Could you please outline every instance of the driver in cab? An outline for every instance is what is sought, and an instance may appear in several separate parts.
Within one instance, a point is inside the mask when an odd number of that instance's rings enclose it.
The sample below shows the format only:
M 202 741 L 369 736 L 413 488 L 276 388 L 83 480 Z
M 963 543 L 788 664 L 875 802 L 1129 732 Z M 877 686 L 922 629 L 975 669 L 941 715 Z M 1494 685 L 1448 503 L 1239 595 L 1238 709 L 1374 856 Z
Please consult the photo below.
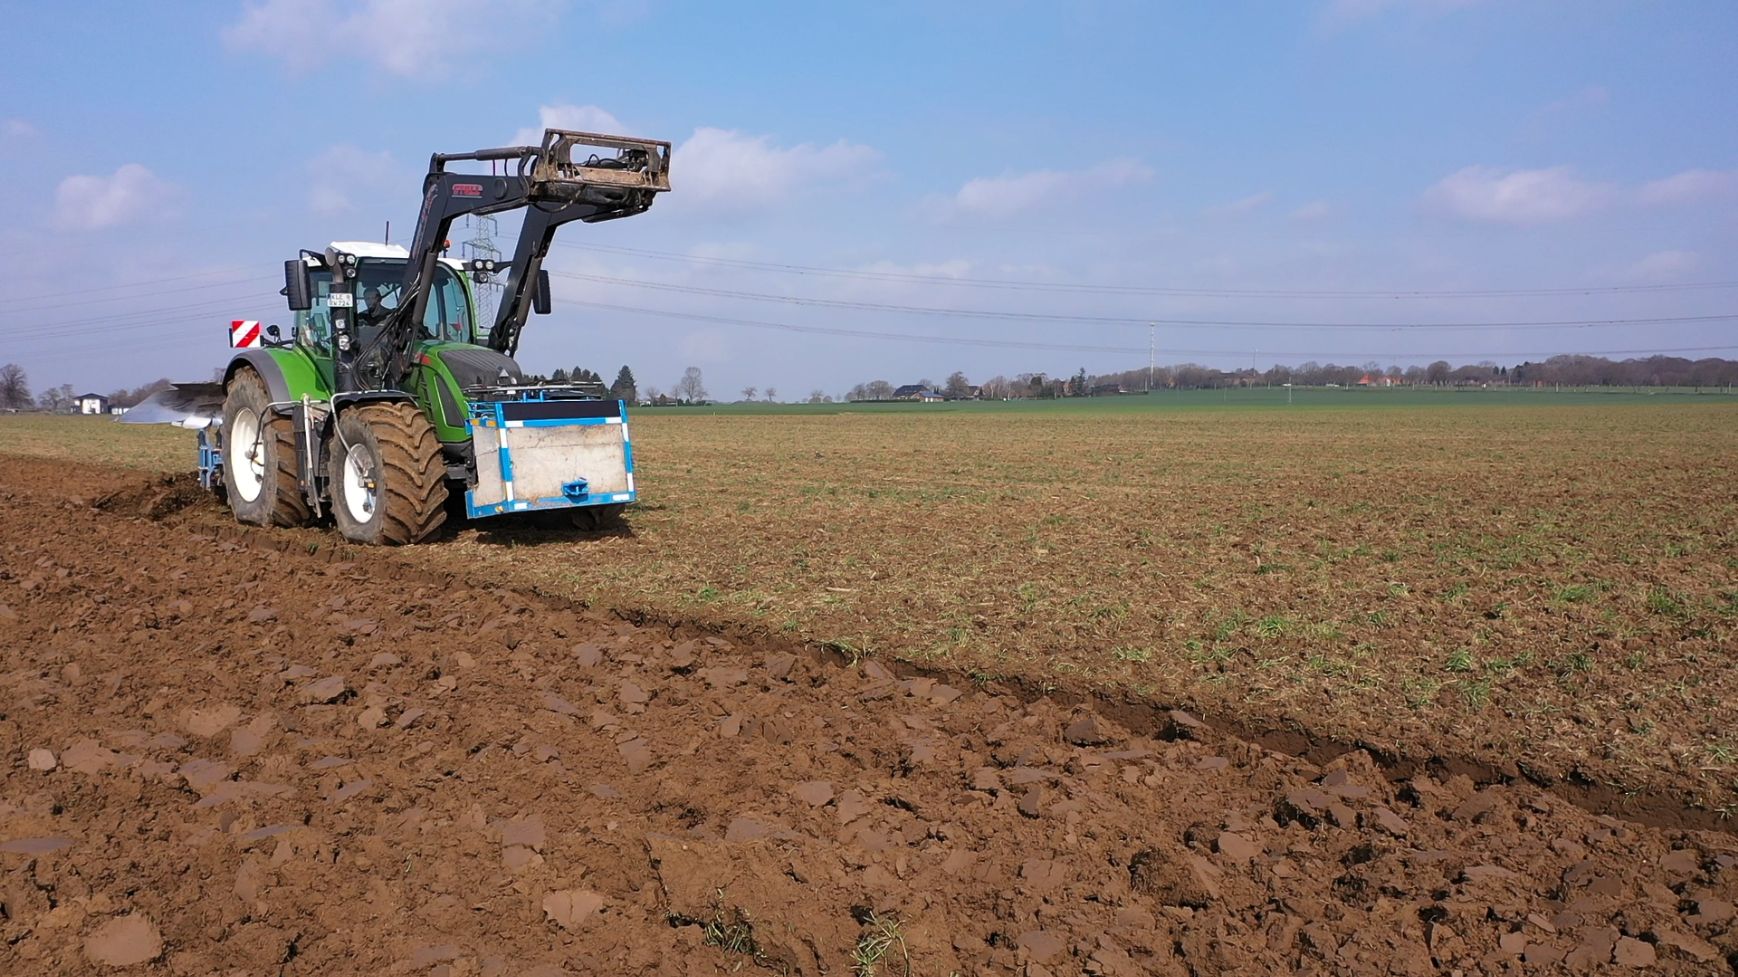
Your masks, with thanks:
M 372 342 L 379 334 L 381 325 L 392 310 L 385 306 L 382 290 L 377 286 L 370 286 L 363 295 L 363 308 L 357 312 L 357 320 L 359 337 L 364 344 Z
M 364 296 L 364 308 L 357 314 L 368 325 L 376 325 L 385 317 L 389 310 L 384 307 L 382 293 L 379 286 L 368 288 Z

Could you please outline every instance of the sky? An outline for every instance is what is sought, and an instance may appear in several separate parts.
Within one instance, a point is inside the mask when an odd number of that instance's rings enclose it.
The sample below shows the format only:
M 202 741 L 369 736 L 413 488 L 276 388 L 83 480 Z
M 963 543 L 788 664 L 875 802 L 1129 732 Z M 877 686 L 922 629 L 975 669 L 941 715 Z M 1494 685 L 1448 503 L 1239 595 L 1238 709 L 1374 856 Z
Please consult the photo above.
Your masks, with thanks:
M 283 259 L 338 239 L 409 239 L 429 154 L 531 142 L 545 125 L 670 140 L 672 190 L 640 217 L 563 229 L 550 256 L 556 310 L 528 325 L 519 358 L 528 369 L 631 367 L 642 386 L 669 389 L 687 366 L 700 367 L 713 397 L 733 399 L 750 385 L 791 400 L 864 382 L 1114 371 L 1187 360 L 1225 369 L 1286 363 L 1520 362 L 1557 353 L 1738 355 L 1738 3 L 1581 0 L 1225 0 L 1218 2 L 687 3 L 661 0 L 247 0 L 174 4 L 9 4 L 0 60 L 0 361 L 24 365 L 36 390 L 64 383 L 100 392 L 165 376 L 200 380 L 226 360 L 229 319 L 291 320 L 278 294 Z

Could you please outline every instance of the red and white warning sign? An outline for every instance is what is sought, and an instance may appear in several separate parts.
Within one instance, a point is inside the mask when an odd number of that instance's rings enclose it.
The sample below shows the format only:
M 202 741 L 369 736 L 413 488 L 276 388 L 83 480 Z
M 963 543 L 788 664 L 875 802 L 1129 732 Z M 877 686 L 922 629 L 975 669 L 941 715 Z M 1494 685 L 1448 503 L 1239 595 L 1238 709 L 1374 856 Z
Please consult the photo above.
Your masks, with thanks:
M 232 348 L 259 348 L 262 344 L 262 336 L 260 322 L 256 320 L 233 320 L 230 327 L 230 343 Z

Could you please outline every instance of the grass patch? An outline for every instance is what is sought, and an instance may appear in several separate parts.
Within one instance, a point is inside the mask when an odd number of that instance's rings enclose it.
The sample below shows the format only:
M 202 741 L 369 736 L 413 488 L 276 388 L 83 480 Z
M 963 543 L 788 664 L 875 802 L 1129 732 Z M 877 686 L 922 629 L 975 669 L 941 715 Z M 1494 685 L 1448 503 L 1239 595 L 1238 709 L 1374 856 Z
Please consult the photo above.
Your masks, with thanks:
M 900 965 L 899 973 L 903 976 L 911 974 L 911 960 L 898 917 L 880 915 L 870 911 L 863 923 L 863 931 L 852 952 L 852 972 L 855 977 L 875 977 L 882 972 L 882 965 L 896 959 Z

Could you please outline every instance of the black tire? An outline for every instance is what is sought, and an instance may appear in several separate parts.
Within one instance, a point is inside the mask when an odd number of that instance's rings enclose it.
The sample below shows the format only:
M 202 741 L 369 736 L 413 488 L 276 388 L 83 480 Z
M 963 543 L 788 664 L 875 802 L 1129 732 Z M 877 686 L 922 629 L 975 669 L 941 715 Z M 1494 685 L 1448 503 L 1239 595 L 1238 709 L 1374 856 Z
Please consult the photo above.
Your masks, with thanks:
M 329 453 L 328 474 L 334 520 L 341 534 L 353 542 L 377 545 L 406 545 L 424 540 L 446 521 L 445 461 L 433 426 L 413 403 L 369 403 L 346 411 L 339 416 Z
M 573 526 L 583 531 L 603 531 L 622 527 L 625 504 L 611 504 L 609 505 L 589 506 L 573 509 L 571 518 Z
M 300 486 L 300 463 L 291 419 L 268 409 L 271 399 L 263 379 L 252 368 L 242 368 L 229 380 L 223 410 L 222 437 L 224 495 L 237 521 L 251 525 L 292 527 L 306 525 L 311 519 L 311 510 Z

